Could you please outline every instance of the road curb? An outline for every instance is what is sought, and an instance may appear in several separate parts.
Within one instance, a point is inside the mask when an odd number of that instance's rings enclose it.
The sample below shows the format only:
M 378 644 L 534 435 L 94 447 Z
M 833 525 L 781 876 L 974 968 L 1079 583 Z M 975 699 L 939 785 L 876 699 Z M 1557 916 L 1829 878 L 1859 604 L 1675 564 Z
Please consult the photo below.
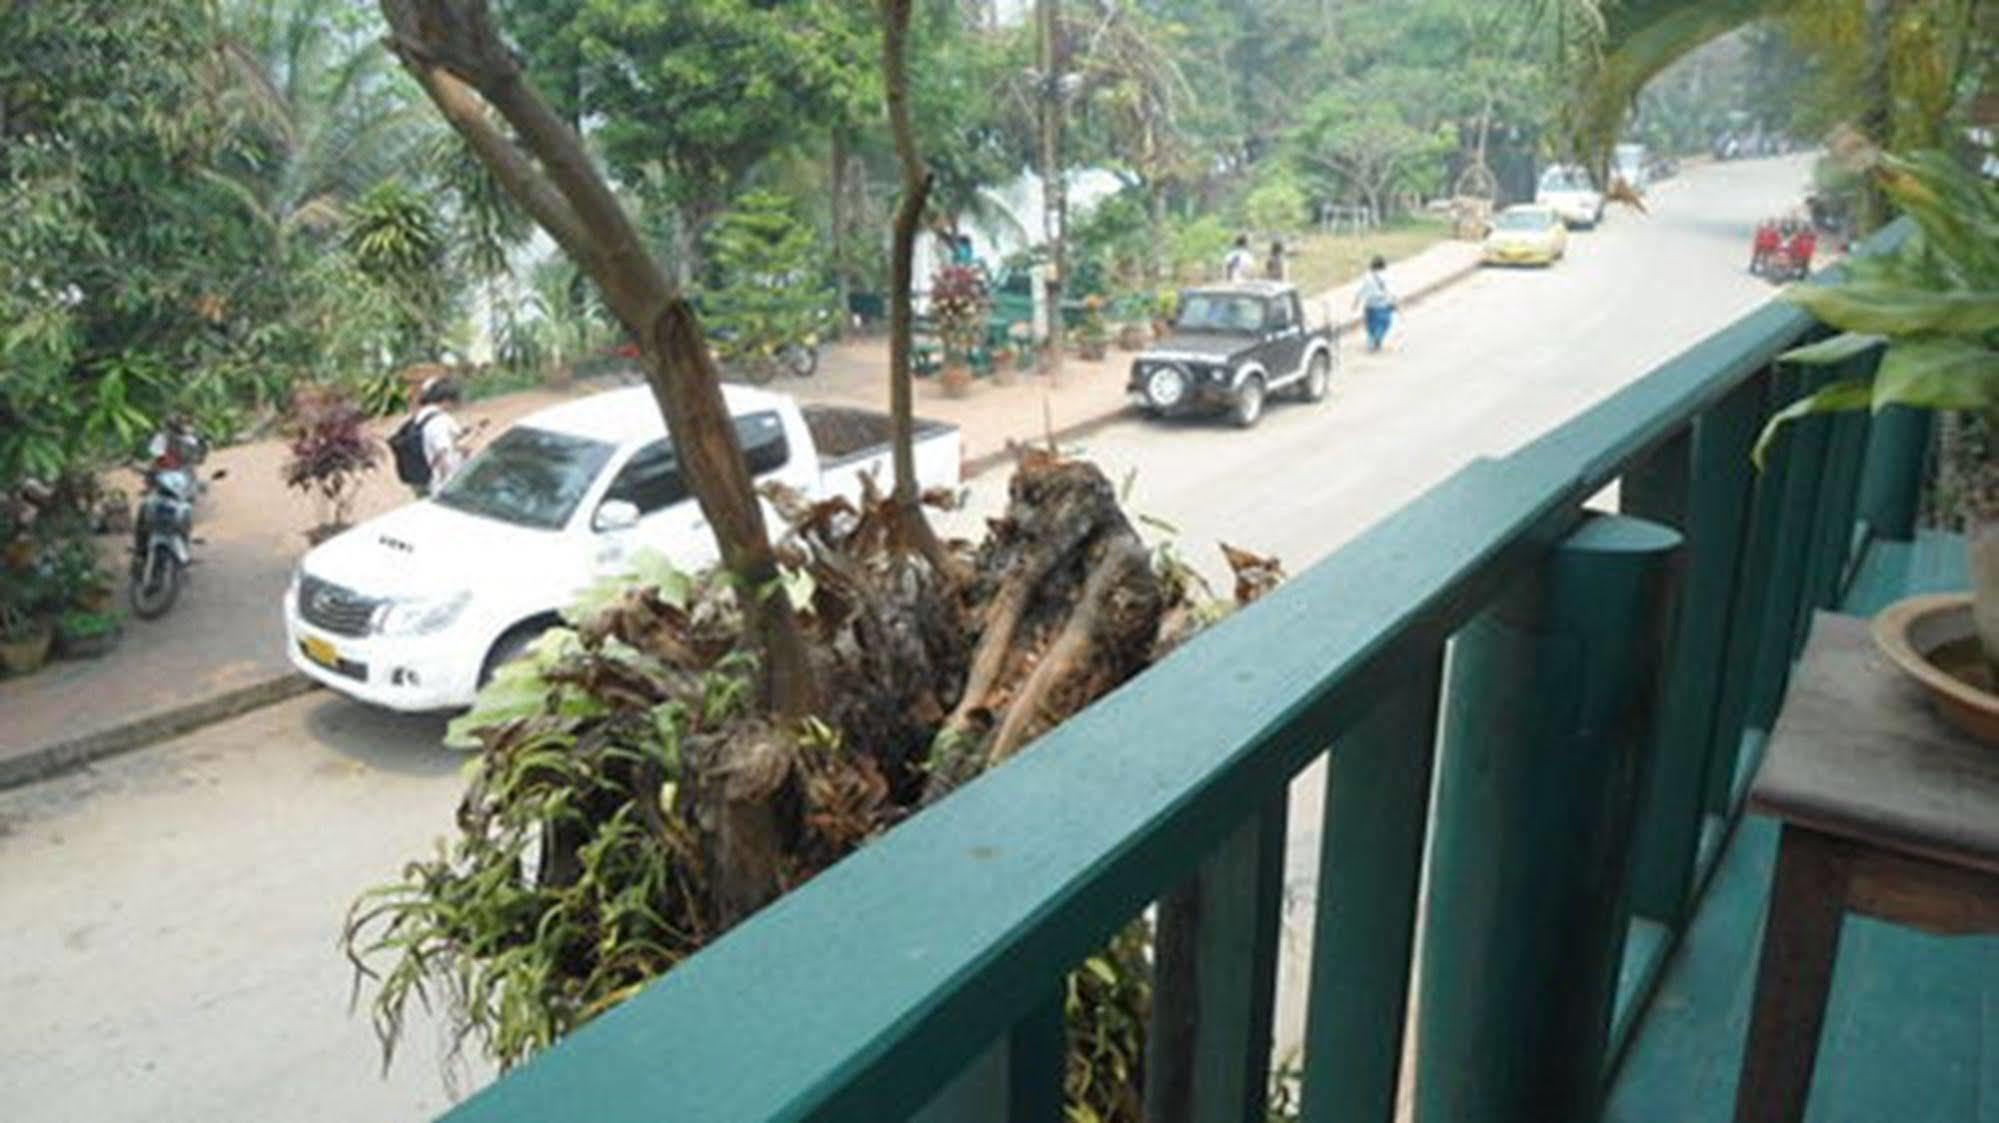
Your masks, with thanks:
M 318 688 L 318 684 L 304 675 L 288 672 L 110 728 L 0 759 L 0 791 L 51 778 L 99 759 L 149 746 L 288 699 Z
M 1115 409 L 1088 417 L 1056 429 L 1051 433 L 1030 438 L 1009 440 L 1007 447 L 962 461 L 961 479 L 970 480 L 994 468 L 1012 462 L 1016 457 L 1016 448 L 1047 442 L 1058 444 L 1089 435 L 1131 415 L 1130 407 L 1121 404 Z M 1411 306 L 1476 274 L 1480 268 L 1481 262 L 1475 257 L 1471 262 L 1448 272 L 1420 286 L 1401 297 L 1399 303 L 1403 306 Z M 1360 316 L 1350 316 L 1333 321 L 1334 330 L 1342 333 L 1359 327 L 1363 323 Z

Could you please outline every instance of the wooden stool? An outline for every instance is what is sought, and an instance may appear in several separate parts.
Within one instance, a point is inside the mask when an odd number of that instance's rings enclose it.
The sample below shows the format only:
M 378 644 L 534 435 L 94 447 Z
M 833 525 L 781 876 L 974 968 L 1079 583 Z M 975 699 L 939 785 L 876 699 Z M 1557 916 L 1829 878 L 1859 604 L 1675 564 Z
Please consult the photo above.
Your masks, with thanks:
M 1844 917 L 1848 910 L 1943 936 L 1999 931 L 1999 751 L 1972 742 L 1935 717 L 1920 689 L 1876 651 L 1866 620 L 1821 613 L 1817 618 L 1750 794 L 1750 810 L 1782 819 L 1783 826 L 1736 1106 L 1736 1123 L 1795 1123 L 1804 1117 Z

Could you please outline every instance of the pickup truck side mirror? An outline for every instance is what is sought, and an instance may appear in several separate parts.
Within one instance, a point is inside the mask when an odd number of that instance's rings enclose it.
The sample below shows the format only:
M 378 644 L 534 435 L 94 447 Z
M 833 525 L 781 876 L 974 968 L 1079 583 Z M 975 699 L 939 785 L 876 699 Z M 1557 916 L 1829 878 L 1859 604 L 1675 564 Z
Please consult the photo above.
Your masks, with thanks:
M 614 499 L 602 503 L 597 509 L 592 521 L 593 530 L 600 532 L 612 532 L 626 530 L 636 526 L 641 515 L 636 505 L 628 501 Z

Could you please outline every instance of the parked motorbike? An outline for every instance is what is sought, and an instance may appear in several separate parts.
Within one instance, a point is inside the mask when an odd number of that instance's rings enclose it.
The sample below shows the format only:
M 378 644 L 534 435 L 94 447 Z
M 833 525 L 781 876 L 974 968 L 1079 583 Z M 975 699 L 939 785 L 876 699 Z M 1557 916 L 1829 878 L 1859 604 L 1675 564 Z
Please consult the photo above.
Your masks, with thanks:
M 209 481 L 226 477 L 226 470 L 215 471 L 204 481 L 197 471 L 207 452 L 207 443 L 185 426 L 172 426 L 155 437 L 147 449 L 152 458 L 142 469 L 145 485 L 133 519 L 129 597 L 134 614 L 143 619 L 156 619 L 170 610 L 178 596 L 186 568 L 192 564 L 191 547 L 196 542 L 191 533 L 195 502 Z

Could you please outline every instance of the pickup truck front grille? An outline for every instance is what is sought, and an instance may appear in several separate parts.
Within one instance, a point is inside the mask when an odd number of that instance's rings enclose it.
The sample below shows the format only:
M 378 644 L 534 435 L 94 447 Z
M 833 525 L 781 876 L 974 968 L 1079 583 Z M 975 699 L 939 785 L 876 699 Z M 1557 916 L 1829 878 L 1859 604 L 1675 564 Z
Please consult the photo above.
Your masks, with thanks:
M 300 616 L 307 622 L 332 634 L 356 637 L 364 636 L 369 633 L 374 612 L 380 603 L 379 599 L 363 596 L 337 584 L 307 575 L 302 577 L 298 595 Z

